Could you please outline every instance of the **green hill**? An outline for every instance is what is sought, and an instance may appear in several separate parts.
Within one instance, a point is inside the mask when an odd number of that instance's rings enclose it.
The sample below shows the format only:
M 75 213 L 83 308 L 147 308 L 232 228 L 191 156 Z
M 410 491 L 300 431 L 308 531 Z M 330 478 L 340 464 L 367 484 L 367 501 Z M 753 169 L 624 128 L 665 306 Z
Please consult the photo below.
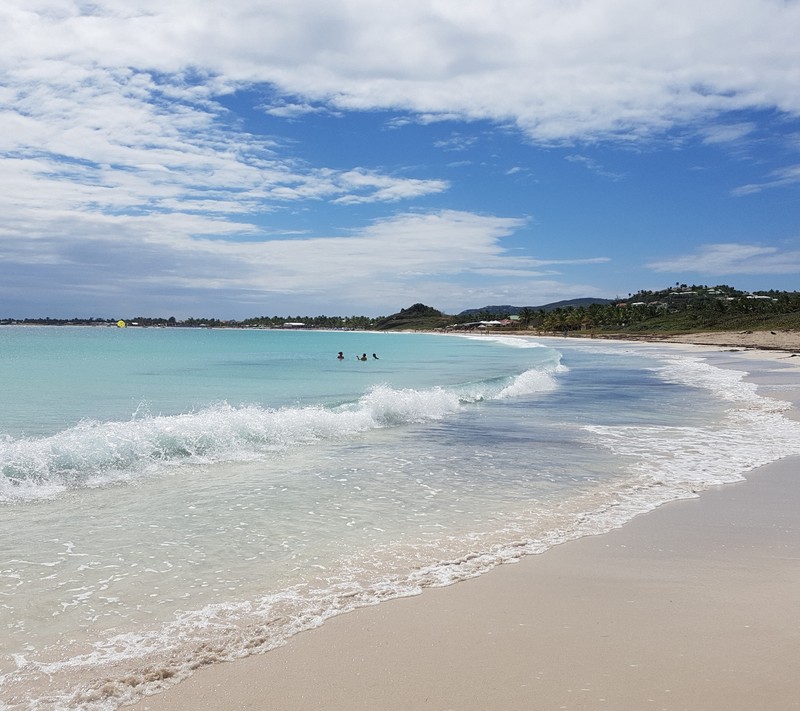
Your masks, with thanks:
M 417 303 L 408 308 L 377 321 L 374 326 L 378 330 L 432 330 L 445 327 L 452 322 L 452 318 L 433 308 L 421 303 Z

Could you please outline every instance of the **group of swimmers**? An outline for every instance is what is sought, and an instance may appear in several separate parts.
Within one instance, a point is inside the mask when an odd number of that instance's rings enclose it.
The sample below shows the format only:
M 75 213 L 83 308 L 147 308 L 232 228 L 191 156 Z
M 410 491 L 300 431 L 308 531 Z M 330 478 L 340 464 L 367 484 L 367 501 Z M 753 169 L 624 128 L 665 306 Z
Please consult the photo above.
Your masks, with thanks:
M 366 352 L 360 356 L 356 355 L 356 359 L 360 361 L 367 361 L 368 359 Z M 339 351 L 337 357 L 338 360 L 344 360 L 345 356 L 344 356 L 343 352 Z M 375 361 L 379 359 L 377 355 L 373 352 L 372 357 Z

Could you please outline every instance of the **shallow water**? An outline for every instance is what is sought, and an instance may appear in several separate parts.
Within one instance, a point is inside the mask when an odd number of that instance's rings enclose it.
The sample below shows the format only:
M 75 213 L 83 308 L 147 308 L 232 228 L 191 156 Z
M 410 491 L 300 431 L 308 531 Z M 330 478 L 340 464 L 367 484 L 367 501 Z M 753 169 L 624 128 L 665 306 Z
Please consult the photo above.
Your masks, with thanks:
M 2 328 L 0 334 L 2 409 L 0 416 L 0 541 L 1 699 L 12 709 L 112 709 L 148 689 L 175 682 L 200 665 L 267 649 L 341 611 L 460 580 L 571 538 L 607 530 L 661 503 L 737 479 L 754 467 L 800 451 L 799 424 L 785 418 L 782 403 L 760 397 L 737 371 L 716 368 L 700 358 L 651 347 L 552 340 L 469 338 L 406 334 L 74 328 Z M 355 361 L 360 352 L 377 353 L 380 360 Z

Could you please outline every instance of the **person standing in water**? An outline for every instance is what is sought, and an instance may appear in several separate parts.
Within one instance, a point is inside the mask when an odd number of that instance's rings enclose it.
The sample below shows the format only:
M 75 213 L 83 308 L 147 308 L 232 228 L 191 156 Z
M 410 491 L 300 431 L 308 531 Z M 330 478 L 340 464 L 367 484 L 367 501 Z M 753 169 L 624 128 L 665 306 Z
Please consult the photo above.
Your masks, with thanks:
M 343 360 L 344 358 L 343 352 L 339 351 L 341 352 L 338 352 L 337 359 L 339 360 Z

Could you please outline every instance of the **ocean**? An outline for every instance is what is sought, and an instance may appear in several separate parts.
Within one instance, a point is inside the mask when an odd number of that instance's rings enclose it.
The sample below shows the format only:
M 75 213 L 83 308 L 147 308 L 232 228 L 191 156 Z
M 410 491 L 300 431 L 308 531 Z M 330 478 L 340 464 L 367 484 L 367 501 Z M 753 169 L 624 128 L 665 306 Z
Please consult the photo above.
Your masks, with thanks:
M 761 395 L 742 369 L 721 368 L 723 356 L 661 346 L 572 339 L 309 331 L 0 326 L 0 709 L 109 711 L 184 678 L 203 665 L 267 651 L 338 613 L 467 579 L 578 537 L 605 532 L 672 499 L 692 497 L 710 487 L 740 480 L 748 470 L 800 452 L 800 423 L 786 417 L 787 404 Z

